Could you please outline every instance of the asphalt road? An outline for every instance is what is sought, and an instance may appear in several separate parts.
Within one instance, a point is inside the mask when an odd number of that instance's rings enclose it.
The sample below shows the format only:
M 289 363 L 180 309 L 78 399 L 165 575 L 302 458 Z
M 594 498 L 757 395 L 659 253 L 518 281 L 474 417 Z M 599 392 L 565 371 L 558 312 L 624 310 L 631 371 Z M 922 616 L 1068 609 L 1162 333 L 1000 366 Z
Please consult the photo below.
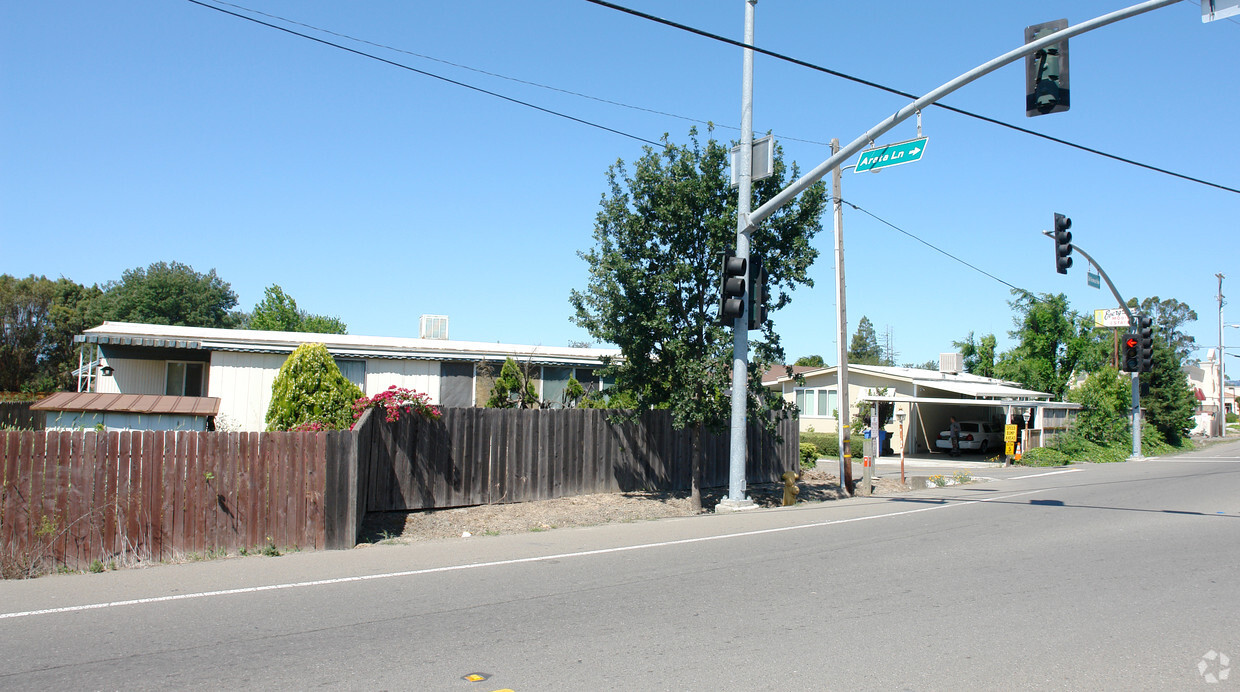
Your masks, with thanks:
M 1173 459 L 1014 472 L 987 483 L 927 490 L 896 498 L 867 498 L 792 508 L 424 544 L 248 558 L 0 584 L 0 689 L 308 689 L 494 690 L 1081 689 L 1223 689 L 1240 685 L 1240 672 L 1216 683 L 1240 658 L 1240 442 Z M 462 679 L 472 672 L 490 676 L 479 683 Z

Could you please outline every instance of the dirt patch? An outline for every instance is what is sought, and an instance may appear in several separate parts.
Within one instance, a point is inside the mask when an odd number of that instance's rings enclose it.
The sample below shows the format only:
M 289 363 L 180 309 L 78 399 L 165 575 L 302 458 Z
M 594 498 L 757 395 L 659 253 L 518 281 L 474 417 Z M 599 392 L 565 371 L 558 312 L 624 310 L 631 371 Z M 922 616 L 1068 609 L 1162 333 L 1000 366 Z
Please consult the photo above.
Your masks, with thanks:
M 693 515 L 689 504 L 688 491 L 680 492 L 639 492 L 595 494 L 531 502 L 409 512 L 388 512 L 368 515 L 363 530 L 362 543 L 387 542 L 407 543 L 462 537 L 467 532 L 471 537 L 543 531 L 567 527 L 587 526 Z M 846 497 L 835 475 L 815 469 L 804 473 L 799 483 L 798 503 L 829 501 Z M 783 484 L 751 484 L 746 490 L 755 504 L 765 508 L 782 506 Z M 910 490 L 897 479 L 879 479 L 875 485 L 875 494 L 892 494 Z M 712 488 L 701 491 L 704 510 L 710 512 L 727 493 L 727 488 Z

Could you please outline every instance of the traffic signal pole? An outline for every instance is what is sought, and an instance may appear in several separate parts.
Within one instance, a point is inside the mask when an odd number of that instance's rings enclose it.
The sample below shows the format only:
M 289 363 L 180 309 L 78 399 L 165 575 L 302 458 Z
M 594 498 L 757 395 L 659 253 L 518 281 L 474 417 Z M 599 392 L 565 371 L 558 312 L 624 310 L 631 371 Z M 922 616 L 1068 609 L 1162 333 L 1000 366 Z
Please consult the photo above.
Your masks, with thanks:
M 750 235 L 761 222 L 881 136 L 917 113 L 964 86 L 1002 67 L 1074 36 L 1175 3 L 1181 0 L 1148 0 L 1045 35 L 997 57 L 947 82 L 900 109 L 834 153 L 822 163 L 751 212 L 752 144 L 753 16 L 755 0 L 746 0 L 745 47 L 743 51 L 743 89 L 738 211 L 737 256 L 748 258 Z M 734 505 L 738 509 L 754 505 L 745 495 L 746 423 L 746 399 L 748 344 L 747 320 L 743 317 L 734 321 L 731 440 L 729 463 L 729 495 L 719 506 Z
M 748 309 L 733 320 L 734 331 L 731 406 L 728 495 L 717 504 L 716 511 L 737 511 L 754 508 L 756 504 L 746 495 L 748 350 Z M 736 256 L 746 261 L 746 288 L 749 284 L 748 273 L 753 270 L 749 261 L 751 225 L 750 218 L 752 184 L 752 148 L 753 143 L 752 120 L 753 51 L 747 48 L 743 51 L 742 90 L 742 114 L 738 182 L 738 206 L 736 244 Z M 754 6 L 758 0 L 745 0 L 746 9 L 745 32 L 745 43 L 752 47 L 754 32 Z
M 1141 442 L 1141 421 L 1139 372 L 1131 372 L 1131 415 L 1132 437 L 1132 453 L 1130 459 L 1142 459 Z M 1093 265 L 1116 299 L 1119 306 L 1125 313 L 1129 321 L 1130 328 L 1138 327 L 1138 320 L 1131 310 L 1099 263 L 1077 245 L 1069 243 L 1069 247 L 1083 256 Z M 1055 240 L 1054 233 L 1047 231 L 1042 233 Z
M 1176 3 L 1181 0 L 1148 0 L 1143 2 L 1078 24 L 1044 36 L 989 61 L 947 82 L 902 108 L 851 142 L 818 166 L 750 213 L 747 229 L 751 230 L 824 176 L 899 124 L 962 87 L 1006 65 L 1061 41 L 1116 22 Z

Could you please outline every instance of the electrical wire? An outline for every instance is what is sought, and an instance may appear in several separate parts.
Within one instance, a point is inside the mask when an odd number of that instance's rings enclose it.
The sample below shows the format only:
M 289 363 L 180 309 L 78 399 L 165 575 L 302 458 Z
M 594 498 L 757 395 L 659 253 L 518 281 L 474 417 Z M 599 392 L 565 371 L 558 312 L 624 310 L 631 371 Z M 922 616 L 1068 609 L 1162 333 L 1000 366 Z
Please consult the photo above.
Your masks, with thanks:
M 607 0 L 585 0 L 591 3 L 727 44 L 746 49 L 783 61 L 896 95 L 916 100 L 916 95 L 776 52 L 754 46 L 732 39 L 616 4 Z M 989 117 L 937 102 L 933 106 L 982 121 L 1117 161 L 1192 182 L 1239 194 L 1240 189 L 1226 186 L 1140 162 L 1008 123 Z
M 548 114 L 619 135 L 658 147 L 662 145 L 658 142 L 580 118 L 514 98 L 413 67 L 336 43 L 238 13 L 198 0 L 186 0 L 193 4 L 303 38 L 422 75 Z
M 904 235 L 967 267 L 992 279 L 1012 289 L 1033 296 L 1032 292 L 1017 286 L 982 269 L 955 255 L 942 249 L 906 230 L 849 201 L 834 196 L 832 200 L 849 206 L 855 210 L 867 215 L 879 222 Z
M 239 10 L 359 43 L 407 55 L 488 76 L 609 105 L 712 127 L 740 132 L 739 127 L 635 105 L 494 72 L 381 43 L 320 27 L 222 0 L 213 0 L 217 4 L 235 8 Z M 828 147 L 829 143 L 785 135 L 777 133 L 780 139 Z

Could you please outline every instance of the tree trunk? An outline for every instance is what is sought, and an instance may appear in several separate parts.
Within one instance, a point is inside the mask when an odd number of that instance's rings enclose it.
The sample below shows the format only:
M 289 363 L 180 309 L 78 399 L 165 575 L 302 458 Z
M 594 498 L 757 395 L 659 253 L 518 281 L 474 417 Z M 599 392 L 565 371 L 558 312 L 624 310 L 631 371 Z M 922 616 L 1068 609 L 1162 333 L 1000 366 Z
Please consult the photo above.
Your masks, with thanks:
M 690 510 L 699 514 L 702 510 L 702 506 L 700 486 L 702 445 L 701 443 L 703 424 L 699 423 L 694 427 L 692 452 L 691 456 L 690 491 Z

